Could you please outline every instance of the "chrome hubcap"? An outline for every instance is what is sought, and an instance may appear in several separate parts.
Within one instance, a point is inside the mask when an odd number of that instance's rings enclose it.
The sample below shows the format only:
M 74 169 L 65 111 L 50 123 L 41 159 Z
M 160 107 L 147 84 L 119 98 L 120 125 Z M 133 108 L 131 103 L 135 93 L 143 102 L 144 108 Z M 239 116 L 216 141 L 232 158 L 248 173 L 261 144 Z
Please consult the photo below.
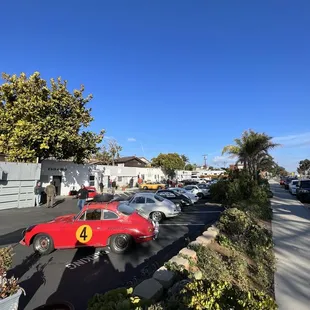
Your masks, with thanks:
M 50 242 L 49 238 L 45 237 L 41 237 L 36 243 L 35 247 L 37 251 L 43 252 L 47 250 L 48 250 L 50 243 Z
M 154 212 L 152 215 L 152 219 L 157 222 L 159 222 L 162 218 L 162 216 L 160 212 Z
M 128 245 L 128 236 L 124 235 L 122 235 L 118 236 L 115 240 L 115 246 L 119 249 L 125 249 Z

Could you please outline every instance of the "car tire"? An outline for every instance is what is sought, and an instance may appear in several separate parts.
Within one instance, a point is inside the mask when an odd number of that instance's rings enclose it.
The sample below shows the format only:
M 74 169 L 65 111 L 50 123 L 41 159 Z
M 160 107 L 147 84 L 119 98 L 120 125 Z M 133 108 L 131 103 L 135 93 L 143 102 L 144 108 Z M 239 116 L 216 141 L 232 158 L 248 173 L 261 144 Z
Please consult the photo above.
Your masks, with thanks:
M 119 234 L 111 236 L 109 244 L 109 246 L 112 252 L 116 254 L 122 254 L 126 252 L 131 248 L 133 241 L 131 236 L 127 234 Z
M 160 186 L 159 185 L 158 190 L 161 190 L 163 188 Z
M 146 186 L 144 186 L 143 189 L 146 190 L 149 188 Z
M 35 236 L 33 240 L 33 250 L 41 255 L 47 255 L 54 251 L 54 244 L 53 240 L 48 234 L 40 233 Z
M 152 220 L 159 223 L 160 222 L 165 218 L 163 217 L 165 217 L 163 213 L 159 211 L 155 211 L 151 213 L 150 216 L 151 220 Z
M 202 199 L 204 197 L 203 193 L 197 193 L 197 196 L 200 198 L 198 199 Z

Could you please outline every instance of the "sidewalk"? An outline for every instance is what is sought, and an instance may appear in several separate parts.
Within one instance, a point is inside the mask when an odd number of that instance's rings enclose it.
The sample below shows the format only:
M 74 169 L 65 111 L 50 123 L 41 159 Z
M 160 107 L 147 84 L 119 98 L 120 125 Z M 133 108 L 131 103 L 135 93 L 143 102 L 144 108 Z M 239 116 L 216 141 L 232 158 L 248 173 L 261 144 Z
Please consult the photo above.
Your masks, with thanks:
M 277 261 L 276 265 L 277 269 L 275 276 L 275 294 L 276 300 L 279 306 L 279 310 L 310 310 L 310 210 L 307 208 L 286 191 L 276 184 L 270 184 L 274 193 L 274 198 L 272 199 L 273 217 L 272 225 L 273 233 L 273 237 L 275 245 L 275 253 Z

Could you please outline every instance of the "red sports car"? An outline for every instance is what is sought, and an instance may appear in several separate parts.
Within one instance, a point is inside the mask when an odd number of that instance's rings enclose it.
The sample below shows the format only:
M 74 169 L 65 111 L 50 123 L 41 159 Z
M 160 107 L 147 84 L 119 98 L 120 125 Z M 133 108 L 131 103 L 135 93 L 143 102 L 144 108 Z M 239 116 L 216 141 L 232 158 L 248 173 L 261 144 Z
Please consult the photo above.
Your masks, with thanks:
M 55 249 L 60 249 L 82 247 L 109 247 L 113 253 L 121 254 L 128 250 L 133 243 L 140 243 L 150 241 L 157 238 L 159 231 L 158 224 L 143 217 L 133 208 L 125 204 L 115 201 L 109 203 L 95 202 L 85 205 L 81 212 L 76 215 L 74 214 L 57 217 L 53 220 L 45 223 L 34 225 L 27 228 L 23 233 L 23 238 L 19 243 L 27 246 L 33 245 L 34 251 L 38 252 L 42 255 L 46 255 L 50 253 Z
M 90 186 L 85 186 L 85 189 L 89 190 L 88 191 L 88 197 L 87 201 L 89 201 L 93 200 L 95 196 L 99 194 L 96 189 L 96 187 Z M 76 195 L 76 198 L 78 198 L 78 195 Z

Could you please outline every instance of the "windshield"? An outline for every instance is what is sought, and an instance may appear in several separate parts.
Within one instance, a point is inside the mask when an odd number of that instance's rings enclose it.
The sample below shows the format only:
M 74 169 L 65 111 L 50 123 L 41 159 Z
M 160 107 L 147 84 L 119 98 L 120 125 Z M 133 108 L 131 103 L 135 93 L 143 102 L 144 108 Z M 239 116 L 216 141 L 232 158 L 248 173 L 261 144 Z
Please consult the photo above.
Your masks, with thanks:
M 310 180 L 308 181 L 302 181 L 301 184 L 301 188 L 310 188 Z
M 164 201 L 164 197 L 163 199 L 161 196 L 155 195 L 154 198 L 159 201 L 161 202 Z
M 119 212 L 123 214 L 128 216 L 129 215 L 133 214 L 135 211 L 135 209 L 130 206 L 126 204 L 120 204 L 117 209 L 118 211 Z

